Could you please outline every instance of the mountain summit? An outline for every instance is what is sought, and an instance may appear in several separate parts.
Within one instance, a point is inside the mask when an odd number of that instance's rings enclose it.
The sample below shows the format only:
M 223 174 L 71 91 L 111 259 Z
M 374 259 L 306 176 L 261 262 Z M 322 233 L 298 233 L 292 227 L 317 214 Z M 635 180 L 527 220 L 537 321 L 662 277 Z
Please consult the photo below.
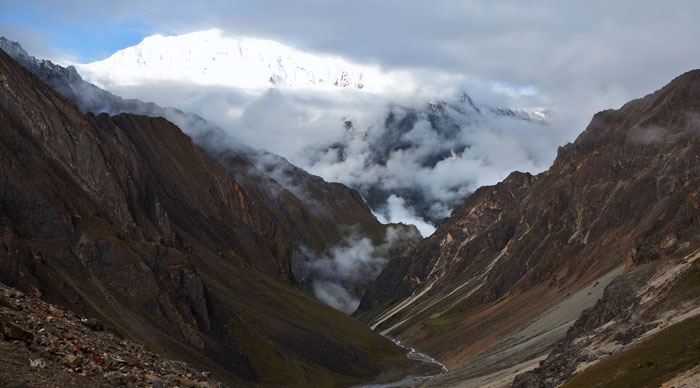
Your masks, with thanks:
M 214 85 L 253 89 L 262 89 L 274 86 L 321 89 L 348 88 L 362 89 L 366 86 L 375 86 L 381 76 L 377 68 L 354 64 L 338 57 L 316 55 L 300 51 L 274 41 L 247 37 L 229 37 L 216 28 L 177 36 L 154 35 L 146 38 L 138 45 L 121 50 L 104 60 L 86 64 L 75 64 L 76 68 L 87 80 L 101 86 L 108 86 L 113 83 L 121 85 L 131 85 L 151 81 L 178 81 L 206 85 Z

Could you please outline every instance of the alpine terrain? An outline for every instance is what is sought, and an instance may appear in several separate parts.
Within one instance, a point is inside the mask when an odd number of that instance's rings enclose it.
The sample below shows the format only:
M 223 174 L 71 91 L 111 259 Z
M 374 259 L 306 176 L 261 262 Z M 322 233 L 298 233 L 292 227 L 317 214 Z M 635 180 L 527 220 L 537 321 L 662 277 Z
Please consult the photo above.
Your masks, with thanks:
M 265 40 L 224 38 L 218 29 L 172 37 L 153 36 L 100 62 L 64 67 L 31 56 L 17 43 L 0 37 L 0 386 L 299 387 L 692 387 L 700 385 L 700 70 L 685 72 L 657 91 L 614 110 L 599 111 L 575 141 L 559 148 L 552 166 L 538 174 L 514 171 L 496 185 L 474 187 L 473 164 L 485 175 L 504 177 L 478 151 L 496 143 L 523 166 L 535 168 L 540 161 L 506 141 L 513 132 L 532 138 L 531 147 L 547 132 L 552 112 L 543 108 L 511 108 L 475 103 L 468 94 L 405 105 L 391 103 L 377 107 L 379 121 L 343 115 L 339 137 L 324 137 L 301 148 L 306 161 L 299 168 L 281 156 L 240 143 L 231 132 L 197 115 L 133 99 L 124 99 L 102 88 L 154 80 L 264 90 L 264 98 L 288 98 L 279 90 L 304 89 L 297 97 L 326 103 L 318 92 L 365 93 L 383 87 L 380 71 L 335 58 L 314 56 Z M 422 238 L 415 225 L 381 223 L 373 212 L 389 214 L 397 208 L 410 209 L 418 221 L 436 227 Z M 341 183 L 329 182 L 305 171 L 350 172 Z M 272 119 L 284 117 L 284 111 L 265 106 L 261 114 Z
M 355 315 L 375 330 L 413 344 L 446 364 L 451 371 L 430 381 L 426 385 L 471 387 L 490 386 L 540 387 L 569 386 L 657 386 L 679 375 L 679 380 L 697 379 L 699 363 L 700 248 L 700 70 L 681 75 L 657 92 L 630 102 L 618 110 L 600 111 L 574 143 L 561 147 L 552 167 L 538 175 L 514 172 L 498 185 L 480 188 L 442 221 L 434 234 L 422 241 L 410 255 L 392 260 L 371 285 Z
M 172 90 L 166 103 L 198 114 L 244 140 L 250 146 L 279 153 L 296 165 L 329 180 L 343 183 L 359 191 L 373 211 L 388 220 L 415 222 L 424 236 L 430 235 L 436 225 L 484 181 L 493 182 L 505 177 L 514 166 L 536 170 L 544 169 L 554 155 L 538 158 L 539 150 L 555 132 L 549 126 L 554 114 L 546 107 L 523 105 L 519 102 L 504 106 L 474 98 L 454 81 L 456 90 L 417 93 L 425 81 L 402 71 L 383 71 L 377 66 L 355 64 L 329 56 L 296 50 L 276 42 L 244 37 L 231 37 L 218 29 L 172 36 L 154 35 L 103 60 L 85 64 L 72 64 L 83 79 L 118 94 L 141 97 L 162 87 Z M 451 174 L 457 168 L 474 170 L 463 175 Z M 412 217 L 400 217 L 395 213 L 402 208 Z M 309 132 L 313 133 L 313 141 L 300 142 Z M 407 166 L 416 171 L 411 177 L 404 174 Z M 513 140 L 525 135 L 535 140 Z M 81 99 L 93 99 L 90 93 Z

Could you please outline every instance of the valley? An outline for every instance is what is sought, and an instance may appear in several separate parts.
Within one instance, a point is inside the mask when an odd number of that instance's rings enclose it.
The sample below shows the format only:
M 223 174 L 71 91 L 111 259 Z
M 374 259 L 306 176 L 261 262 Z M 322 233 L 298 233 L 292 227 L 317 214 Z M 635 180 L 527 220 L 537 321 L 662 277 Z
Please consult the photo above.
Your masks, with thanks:
M 484 102 L 464 92 L 427 99 L 421 92 L 395 103 L 384 82 L 404 81 L 407 73 L 306 52 L 265 39 L 229 36 L 216 29 L 175 36 L 154 35 L 101 61 L 65 67 L 30 55 L 19 43 L 0 37 L 0 376 L 0 386 L 279 387 L 459 387 L 463 388 L 640 387 L 692 387 L 700 375 L 700 70 L 685 71 L 660 88 L 614 109 L 598 111 L 577 138 L 554 149 L 549 144 L 565 137 L 556 111 L 534 105 L 535 88 L 474 88 Z M 118 96 L 115 90 L 163 87 L 164 83 L 198 103 L 173 107 Z M 206 116 L 211 110 L 185 112 L 187 106 L 210 106 L 211 98 L 226 102 L 226 115 L 243 106 L 236 116 Z M 243 126 L 259 140 L 252 146 L 236 136 Z M 499 105 L 498 92 L 521 105 Z M 245 89 L 250 94 L 238 101 L 233 95 Z

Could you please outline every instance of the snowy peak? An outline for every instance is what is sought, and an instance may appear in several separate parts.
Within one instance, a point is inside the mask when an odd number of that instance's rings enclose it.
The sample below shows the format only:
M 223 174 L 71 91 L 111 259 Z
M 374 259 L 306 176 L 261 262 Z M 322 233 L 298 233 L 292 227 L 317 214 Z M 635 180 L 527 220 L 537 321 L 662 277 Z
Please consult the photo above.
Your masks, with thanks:
M 381 76 L 378 68 L 354 64 L 338 57 L 314 55 L 297 50 L 274 41 L 243 37 L 229 37 L 216 29 L 175 36 L 154 35 L 146 38 L 139 44 L 117 52 L 107 59 L 87 64 L 74 64 L 84 78 L 99 85 L 134 85 L 154 81 L 179 81 L 207 85 L 229 86 L 250 89 L 262 89 L 274 86 L 280 87 L 329 89 L 346 87 L 362 89 L 369 84 L 376 84 Z

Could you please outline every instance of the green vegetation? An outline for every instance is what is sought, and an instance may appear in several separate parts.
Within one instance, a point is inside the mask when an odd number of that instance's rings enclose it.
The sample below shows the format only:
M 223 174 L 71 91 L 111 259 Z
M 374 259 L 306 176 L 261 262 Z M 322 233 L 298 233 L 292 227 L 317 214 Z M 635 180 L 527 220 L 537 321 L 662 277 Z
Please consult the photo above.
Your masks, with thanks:
M 562 387 L 567 388 L 590 388 L 599 387 L 612 388 L 633 387 L 637 388 L 652 387 L 658 387 L 664 382 L 682 372 L 700 364 L 700 317 L 694 317 L 665 329 L 645 342 L 608 358 L 580 374 Z
M 389 341 L 379 337 L 359 322 L 321 303 L 312 300 L 295 290 L 253 273 L 248 273 L 245 290 L 239 290 L 266 302 L 253 309 L 238 305 L 236 316 L 230 320 L 227 326 L 228 331 L 243 353 L 247 355 L 253 367 L 260 376 L 262 384 L 268 386 L 328 387 L 347 386 L 378 377 L 382 370 L 399 378 L 408 373 L 405 369 L 423 365 L 408 361 L 402 352 Z M 347 365 L 347 369 L 340 372 L 329 370 L 324 362 L 309 354 L 296 354 L 294 349 L 304 347 L 305 342 L 330 344 L 328 359 L 330 365 L 334 362 L 333 358 L 342 356 L 334 354 L 333 347 L 340 346 L 355 352 L 369 362 L 363 367 L 358 365 Z M 365 366 L 372 365 L 369 369 Z

